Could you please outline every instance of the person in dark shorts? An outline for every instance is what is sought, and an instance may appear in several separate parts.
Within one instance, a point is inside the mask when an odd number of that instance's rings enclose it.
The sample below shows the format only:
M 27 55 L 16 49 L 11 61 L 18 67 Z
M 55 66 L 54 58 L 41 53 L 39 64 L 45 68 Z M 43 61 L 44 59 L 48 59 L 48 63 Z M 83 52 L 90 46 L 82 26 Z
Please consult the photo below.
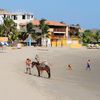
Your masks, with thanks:
M 89 70 L 87 69 L 91 70 L 91 68 L 90 59 L 88 59 L 86 67 L 86 70 Z

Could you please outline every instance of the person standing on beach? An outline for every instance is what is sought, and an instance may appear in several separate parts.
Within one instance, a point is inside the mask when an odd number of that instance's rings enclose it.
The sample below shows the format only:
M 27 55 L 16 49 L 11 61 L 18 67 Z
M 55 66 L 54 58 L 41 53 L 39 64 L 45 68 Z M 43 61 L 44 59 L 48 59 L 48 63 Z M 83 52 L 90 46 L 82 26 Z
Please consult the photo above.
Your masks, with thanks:
M 26 72 L 24 73 L 31 75 L 31 61 L 28 57 L 25 62 L 26 64 Z
M 86 70 L 89 70 L 87 69 L 91 70 L 91 68 L 90 59 L 88 59 L 86 67 Z

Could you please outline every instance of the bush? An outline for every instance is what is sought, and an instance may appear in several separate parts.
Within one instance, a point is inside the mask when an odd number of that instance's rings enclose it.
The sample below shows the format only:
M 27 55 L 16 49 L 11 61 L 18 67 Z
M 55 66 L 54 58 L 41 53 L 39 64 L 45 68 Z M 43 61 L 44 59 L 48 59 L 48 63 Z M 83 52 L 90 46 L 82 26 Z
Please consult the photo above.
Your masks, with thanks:
M 84 43 L 81 45 L 85 46 L 88 46 L 88 43 Z

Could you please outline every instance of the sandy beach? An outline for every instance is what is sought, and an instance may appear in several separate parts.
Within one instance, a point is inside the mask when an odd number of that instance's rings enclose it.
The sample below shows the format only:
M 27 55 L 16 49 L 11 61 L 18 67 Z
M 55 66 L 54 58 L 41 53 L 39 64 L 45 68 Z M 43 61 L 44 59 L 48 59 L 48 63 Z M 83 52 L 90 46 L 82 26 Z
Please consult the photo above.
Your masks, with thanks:
M 0 54 L 0 100 L 100 100 L 100 77 L 99 79 L 100 73 L 100 49 L 88 49 L 84 48 L 76 49 L 67 48 L 63 47 L 64 48 L 58 47 L 49 48 L 41 47 L 24 47 L 21 49 L 16 49 L 6 48 L 6 50 L 2 51 L 1 49 Z M 32 75 L 25 74 L 25 59 L 28 57 L 32 59 L 33 61 L 36 54 L 38 54 L 42 61 L 43 60 L 47 60 L 50 66 L 51 70 L 51 78 L 49 79 L 45 78 L 47 77 L 47 73 L 45 72 L 42 73 L 41 77 L 37 77 L 37 71 L 35 67 L 32 70 Z M 89 70 L 85 70 L 86 66 L 86 63 L 89 58 L 91 61 L 91 71 Z M 68 65 L 69 64 L 73 65 L 72 66 L 72 70 L 68 70 L 66 65 Z

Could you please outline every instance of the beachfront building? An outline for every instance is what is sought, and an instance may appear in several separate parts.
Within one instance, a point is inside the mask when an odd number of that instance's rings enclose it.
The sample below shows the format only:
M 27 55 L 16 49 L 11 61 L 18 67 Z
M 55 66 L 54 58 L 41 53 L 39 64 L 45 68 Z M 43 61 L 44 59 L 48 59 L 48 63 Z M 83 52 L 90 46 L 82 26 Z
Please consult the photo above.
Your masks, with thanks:
M 48 35 L 49 37 L 42 40 L 42 43 L 45 47 L 45 45 L 52 46 L 67 46 L 67 42 L 68 32 L 68 26 L 64 23 L 59 22 L 51 21 L 46 20 L 45 22 L 49 27 L 48 31 Z M 40 21 L 38 20 L 33 20 L 32 24 L 33 22 L 33 26 L 34 24 L 37 28 L 40 24 Z
M 23 29 L 24 26 L 21 25 L 21 23 L 27 23 L 31 22 L 34 18 L 34 16 L 30 13 L 28 13 L 24 12 L 26 13 L 20 12 L 13 13 L 3 9 L 0 9 L 0 24 L 4 23 L 3 22 L 3 18 L 9 18 L 13 20 L 16 24 L 17 26 L 18 31 L 19 30 Z
M 81 29 L 79 24 L 75 25 L 66 25 L 66 24 L 62 22 L 50 21 L 46 20 L 45 23 L 49 26 L 48 33 L 48 39 L 47 37 L 43 38 L 42 39 L 42 45 L 45 46 L 67 46 L 76 47 L 80 47 L 79 39 L 78 34 L 78 33 L 80 30 Z M 39 28 L 40 22 L 40 20 L 35 20 L 33 15 L 30 13 L 16 12 L 18 13 L 12 13 L 6 10 L 2 9 L 0 9 L 0 24 L 3 24 L 3 18 L 9 18 L 13 20 L 16 24 L 17 28 L 20 32 L 25 32 L 27 31 L 26 27 L 28 23 L 32 22 L 34 26 L 35 26 L 37 27 L 33 27 L 36 29 L 32 29 L 34 30 L 39 32 L 36 32 L 41 34 L 41 29 Z

